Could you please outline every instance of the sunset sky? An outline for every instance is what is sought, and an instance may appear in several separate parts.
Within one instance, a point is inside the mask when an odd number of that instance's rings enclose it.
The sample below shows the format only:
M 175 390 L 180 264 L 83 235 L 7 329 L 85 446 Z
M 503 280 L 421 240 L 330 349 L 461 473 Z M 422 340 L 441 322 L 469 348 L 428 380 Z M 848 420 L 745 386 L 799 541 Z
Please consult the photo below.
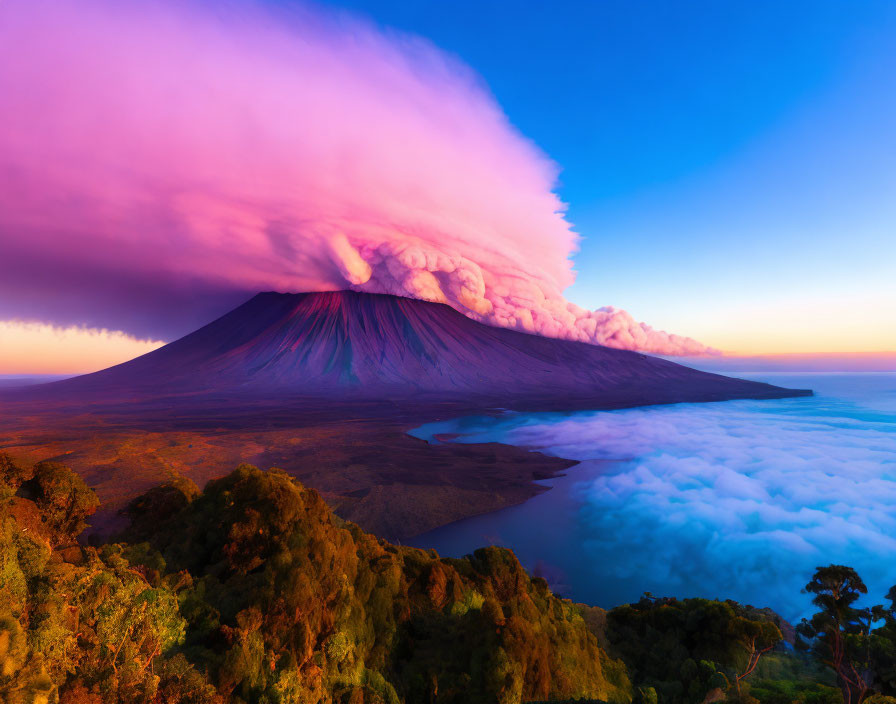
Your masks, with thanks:
M 327 209 L 289 213 L 289 202 L 266 186 L 280 175 L 299 191 L 309 175 L 280 159 L 278 144 L 298 144 L 295 163 L 308 160 L 290 126 L 290 110 L 304 111 L 272 49 L 255 64 L 252 40 L 267 47 L 261 22 L 221 73 L 247 79 L 232 86 L 235 106 L 257 88 L 256 74 L 270 76 L 270 133 L 279 138 L 229 154 L 229 135 L 242 133 L 220 120 L 208 145 L 190 140 L 205 133 L 206 105 L 178 114 L 176 101 L 193 93 L 172 91 L 168 74 L 145 79 L 149 117 L 130 123 L 114 92 L 85 81 L 93 64 L 64 61 L 57 90 L 39 79 L 48 68 L 28 61 L 0 68 L 0 87 L 42 85 L 0 118 L 0 151 L 13 155 L 0 173 L 0 296 L 0 374 L 88 372 L 142 354 L 216 316 L 260 288 L 339 287 L 341 282 L 440 299 L 427 293 L 447 269 L 432 258 L 458 252 L 483 272 L 486 288 L 444 294 L 492 322 L 492 307 L 521 329 L 568 336 L 565 325 L 600 332 L 604 317 L 588 323 L 539 317 L 570 301 L 588 312 L 612 304 L 651 326 L 736 356 L 806 353 L 877 353 L 896 350 L 896 4 L 889 2 L 508 2 L 327 2 L 309 15 L 323 26 L 319 58 L 340 57 L 348 35 L 358 60 L 331 70 L 372 89 L 364 109 L 384 118 L 360 123 L 385 135 L 360 165 L 342 169 L 359 182 L 382 166 L 390 206 L 339 200 L 339 217 L 350 235 L 291 235 L 262 256 L 246 244 L 284 219 L 332 221 Z M 410 263 L 406 236 L 397 241 L 357 225 L 360 211 L 372 222 L 401 223 L 420 240 L 426 265 Z M 132 177 L 108 160 L 137 133 L 147 140 L 144 155 L 153 165 Z M 532 324 L 515 306 L 531 295 L 506 291 L 522 269 L 546 299 Z M 169 194 L 189 181 L 189 193 L 163 212 L 132 192 L 145 182 L 148 192 Z M 156 125 L 185 146 L 183 161 L 151 151 Z M 85 119 L 56 128 L 58 100 L 83 106 Z M 112 32 L 87 16 L 71 35 Z M 52 137 L 28 133 L 43 106 Z M 191 228 L 189 241 L 158 234 L 170 223 Z M 566 206 L 565 223 L 552 219 L 550 189 Z M 487 225 L 500 235 L 482 242 L 462 231 Z M 96 144 L 98 135 L 107 139 L 81 170 L 81 146 Z M 351 109 L 336 87 L 319 104 Z M 93 109 L 109 116 L 109 125 L 84 127 Z M 418 135 L 403 155 L 389 146 L 406 134 Z M 383 58 L 382 70 L 362 68 L 364 52 Z M 441 249 L 449 223 L 460 223 L 457 241 Z M 419 214 L 445 196 L 445 209 L 436 218 Z M 356 135 L 359 126 L 348 119 L 333 135 Z M 412 168 L 404 163 L 415 149 L 430 158 Z M 323 200 L 341 188 L 324 174 Z M 155 84 L 175 105 L 150 101 Z M 562 259 L 571 254 L 576 277 L 572 285 Z M 202 191 L 225 168 L 234 176 Z M 444 115 L 427 101 L 445 95 Z M 402 56 L 424 56 L 419 72 Z M 258 158 L 268 145 L 276 168 Z M 204 173 L 190 166 L 211 153 Z M 399 209 L 409 187 L 415 202 Z M 158 39 L 177 47 L 177 33 Z M 581 238 L 575 252 L 568 226 Z M 656 338 L 653 352 L 673 343 Z M 139 153 L 126 166 L 142 169 Z M 139 69 L 128 80 L 143 86 Z M 4 13 L 27 6 L 14 0 Z M 440 154 L 453 163 L 439 169 Z

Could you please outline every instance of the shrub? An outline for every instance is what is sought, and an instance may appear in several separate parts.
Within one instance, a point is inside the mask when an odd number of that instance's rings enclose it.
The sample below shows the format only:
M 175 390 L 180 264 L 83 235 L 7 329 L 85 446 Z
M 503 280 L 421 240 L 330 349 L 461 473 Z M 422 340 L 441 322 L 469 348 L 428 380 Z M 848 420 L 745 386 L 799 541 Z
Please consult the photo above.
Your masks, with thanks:
M 35 465 L 33 477 L 23 484 L 21 490 L 24 495 L 33 500 L 42 513 L 43 519 L 53 534 L 53 541 L 55 545 L 73 541 L 87 526 L 86 519 L 96 511 L 99 505 L 99 501 L 95 494 L 84 482 L 81 477 L 63 465 L 52 462 L 43 462 Z
M 34 471 L 30 465 L 22 464 L 15 461 L 8 453 L 0 452 L 0 481 L 15 490 L 23 483 L 32 478 Z

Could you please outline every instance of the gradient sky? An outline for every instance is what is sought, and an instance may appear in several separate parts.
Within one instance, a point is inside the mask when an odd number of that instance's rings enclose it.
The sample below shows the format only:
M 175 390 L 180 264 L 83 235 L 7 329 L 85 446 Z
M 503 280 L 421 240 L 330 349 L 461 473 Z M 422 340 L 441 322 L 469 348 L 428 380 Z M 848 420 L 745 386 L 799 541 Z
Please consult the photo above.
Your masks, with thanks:
M 896 3 L 829 1 L 668 2 L 619 0 L 552 2 L 344 0 L 325 4 L 362 13 L 384 26 L 423 35 L 479 72 L 515 125 L 562 166 L 560 195 L 569 205 L 569 218 L 584 239 L 575 261 L 579 276 L 568 297 L 587 308 L 613 302 L 653 325 L 741 354 L 896 350 Z
M 518 2 L 342 0 L 317 4 L 344 14 L 347 22 L 360 15 L 400 42 L 407 33 L 424 37 L 476 71 L 515 127 L 561 167 L 559 197 L 569 205 L 568 218 L 583 239 L 574 263 L 579 276 L 567 298 L 590 310 L 610 303 L 625 308 L 634 318 L 736 355 L 896 351 L 896 78 L 896 2 L 640 2 L 636 1 Z M 87 371 L 146 351 L 160 344 L 151 330 L 147 341 L 33 325 L 19 329 L 1 326 L 0 373 Z

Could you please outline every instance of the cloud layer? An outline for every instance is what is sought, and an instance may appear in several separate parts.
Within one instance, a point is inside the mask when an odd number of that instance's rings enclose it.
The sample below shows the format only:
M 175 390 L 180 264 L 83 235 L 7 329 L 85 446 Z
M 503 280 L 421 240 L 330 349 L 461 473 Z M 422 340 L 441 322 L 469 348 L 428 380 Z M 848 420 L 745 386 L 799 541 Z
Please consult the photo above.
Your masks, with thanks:
M 553 189 L 557 167 L 513 128 L 475 74 L 418 38 L 383 34 L 364 25 L 303 10 L 284 12 L 244 4 L 124 3 L 105 0 L 8 0 L 0 5 L 0 221 L 0 317 L 40 317 L 57 322 L 121 328 L 141 336 L 171 337 L 256 290 L 296 291 L 353 288 L 446 302 L 483 322 L 554 336 L 665 354 L 702 354 L 706 348 L 692 340 L 656 331 L 612 307 L 589 312 L 563 299 L 562 292 L 574 279 L 569 258 L 577 242 Z
M 578 517 L 564 539 L 573 542 L 533 557 L 555 561 L 574 587 L 573 597 L 610 605 L 637 598 L 643 590 L 662 595 L 732 598 L 759 606 L 771 606 L 790 619 L 806 614 L 810 600 L 800 592 L 817 566 L 834 562 L 851 565 L 865 578 L 874 599 L 880 600 L 896 582 L 896 513 L 896 375 L 864 374 L 850 377 L 818 376 L 789 379 L 787 383 L 814 386 L 817 397 L 769 402 L 742 401 L 700 405 L 682 405 L 569 415 L 520 415 L 458 427 L 441 424 L 435 432 L 466 431 L 465 441 L 497 440 L 547 450 L 560 456 L 585 460 L 615 459 L 620 461 L 570 471 L 591 478 L 577 484 L 565 506 L 551 506 L 551 516 L 527 516 L 529 528 L 564 519 L 565 512 Z M 497 513 L 490 524 L 478 526 L 480 533 L 510 534 Z M 528 543 L 542 538 L 517 531 L 515 538 L 525 554 L 531 554 Z

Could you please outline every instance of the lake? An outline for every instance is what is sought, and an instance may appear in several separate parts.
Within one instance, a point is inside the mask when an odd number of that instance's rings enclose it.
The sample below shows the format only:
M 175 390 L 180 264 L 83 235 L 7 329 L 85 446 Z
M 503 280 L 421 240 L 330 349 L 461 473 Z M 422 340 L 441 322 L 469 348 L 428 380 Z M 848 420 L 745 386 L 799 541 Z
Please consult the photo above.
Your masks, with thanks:
M 818 565 L 838 563 L 854 566 L 868 585 L 872 602 L 882 602 L 888 589 L 896 583 L 896 374 L 780 374 L 736 374 L 787 387 L 814 389 L 816 396 L 791 399 L 655 406 L 613 411 L 526 414 L 508 413 L 497 418 L 471 417 L 424 425 L 413 433 L 433 443 L 440 433 L 460 434 L 453 442 L 502 442 L 582 461 L 561 477 L 539 482 L 552 488 L 519 506 L 457 522 L 415 538 L 412 545 L 435 549 L 444 556 L 462 556 L 485 544 L 511 547 L 527 569 L 548 579 L 555 591 L 576 600 L 607 607 L 636 600 L 646 591 L 658 596 L 730 598 L 757 606 L 770 606 L 789 619 L 797 619 L 810 609 L 809 598 L 800 592 Z

